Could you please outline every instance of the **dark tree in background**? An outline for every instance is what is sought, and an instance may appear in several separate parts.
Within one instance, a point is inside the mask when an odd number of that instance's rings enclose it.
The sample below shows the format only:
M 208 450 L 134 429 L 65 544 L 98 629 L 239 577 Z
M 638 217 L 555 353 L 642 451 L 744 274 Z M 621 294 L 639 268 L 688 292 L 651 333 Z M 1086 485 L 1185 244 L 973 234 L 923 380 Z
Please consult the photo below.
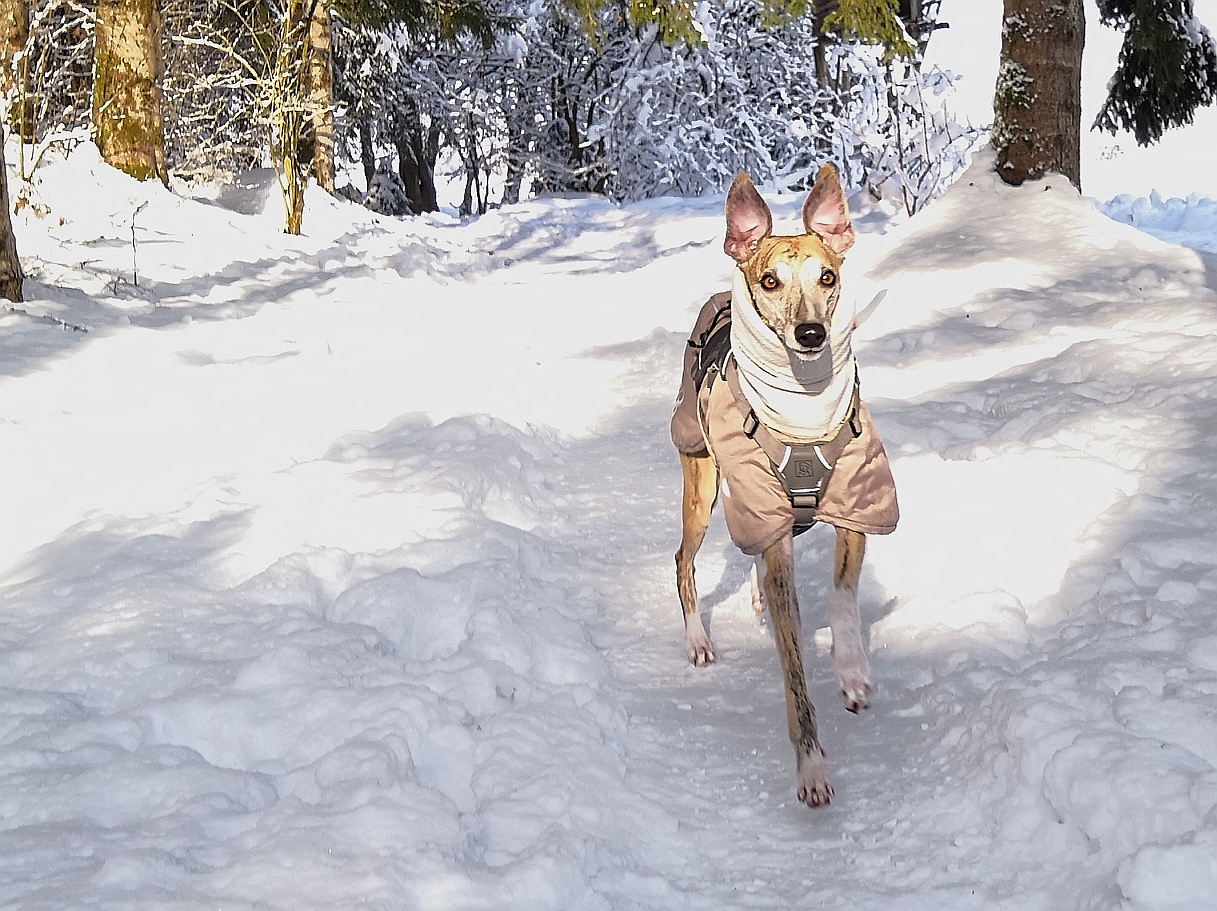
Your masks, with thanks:
M 1217 96 L 1217 50 L 1212 37 L 1193 15 L 1193 0 L 1097 0 L 1101 22 L 1125 31 L 1117 69 L 1109 84 L 1109 95 L 1095 121 L 1094 127 L 1112 132 L 1122 128 L 1132 132 L 1140 145 L 1147 145 L 1158 141 L 1166 129 L 1191 124 L 1196 108 L 1212 104 Z

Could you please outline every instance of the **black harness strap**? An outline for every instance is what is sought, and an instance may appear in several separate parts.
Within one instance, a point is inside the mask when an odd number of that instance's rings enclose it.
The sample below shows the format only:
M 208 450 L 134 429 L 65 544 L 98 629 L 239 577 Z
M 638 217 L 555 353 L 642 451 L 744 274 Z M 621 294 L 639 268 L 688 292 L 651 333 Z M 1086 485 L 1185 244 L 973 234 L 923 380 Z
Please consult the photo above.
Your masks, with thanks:
M 707 329 L 695 340 L 691 338 L 686 343 L 698 352 L 697 358 L 691 369 L 691 374 L 695 387 L 700 391 L 708 374 L 712 371 L 721 375 L 730 352 L 731 306 L 730 300 L 716 311 Z
M 759 420 L 743 394 L 738 375 L 738 367 L 733 362 L 727 365 L 724 374 L 736 403 L 744 413 L 744 434 L 757 442 L 768 457 L 775 474 L 785 488 L 795 514 L 793 534 L 797 535 L 815 525 L 817 511 L 838 459 L 849 441 L 861 435 L 861 425 L 858 418 L 859 384 L 856 374 L 847 417 L 833 437 L 825 441 L 808 443 L 788 441 L 778 436 Z

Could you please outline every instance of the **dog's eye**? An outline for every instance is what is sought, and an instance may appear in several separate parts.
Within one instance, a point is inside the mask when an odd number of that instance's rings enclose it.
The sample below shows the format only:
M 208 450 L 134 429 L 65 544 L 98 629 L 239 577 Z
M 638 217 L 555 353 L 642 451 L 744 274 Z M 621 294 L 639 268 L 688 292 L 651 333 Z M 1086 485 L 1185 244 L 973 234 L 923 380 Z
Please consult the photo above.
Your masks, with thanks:
M 776 290 L 779 286 L 780 282 L 776 275 L 772 273 L 766 273 L 761 276 L 760 282 L 761 287 L 768 291 Z
M 832 287 L 836 282 L 836 275 L 831 269 L 823 269 L 819 279 L 820 284 L 825 287 Z

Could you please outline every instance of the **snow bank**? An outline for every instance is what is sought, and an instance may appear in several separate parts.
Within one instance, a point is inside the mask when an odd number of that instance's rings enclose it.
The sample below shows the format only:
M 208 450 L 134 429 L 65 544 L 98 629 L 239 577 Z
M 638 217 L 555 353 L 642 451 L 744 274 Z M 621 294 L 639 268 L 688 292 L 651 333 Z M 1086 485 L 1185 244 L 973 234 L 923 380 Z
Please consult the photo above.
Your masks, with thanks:
M 455 237 L 451 220 L 399 223 L 314 196 L 302 238 L 281 236 L 274 209 L 236 200 L 248 216 L 126 180 L 85 151 L 43 172 L 36 208 L 18 227 L 29 276 L 25 313 L 4 314 L 5 375 L 0 383 L 0 453 L 11 476 L 0 548 L 3 623 L 0 650 L 0 895 L 24 908 L 76 906 L 240 907 L 605 908 L 651 863 L 635 834 L 674 835 L 678 821 L 625 783 L 628 723 L 602 649 L 603 606 L 576 570 L 553 464 L 564 443 L 616 406 L 618 365 L 596 347 L 635 338 L 632 325 L 594 334 L 562 315 L 582 286 L 568 272 L 594 268 L 567 224 L 572 205 L 616 228 L 616 208 L 557 201 L 486 219 Z M 499 283 L 496 256 L 514 248 L 527 269 L 547 260 L 556 276 L 541 300 L 523 279 Z
M 1217 587 L 1217 554 L 1206 540 L 1217 499 L 1197 447 L 1207 445 L 1217 354 L 1217 306 L 1211 274 L 1198 256 L 1111 224 L 1057 176 L 1017 191 L 1004 187 L 983 161 L 924 216 L 891 233 L 894 247 L 872 276 L 893 285 L 882 310 L 863 329 L 874 341 L 864 352 L 863 378 L 894 461 L 905 516 L 899 534 L 872 547 L 873 577 L 890 601 L 872 631 L 872 646 L 904 665 L 930 663 L 930 675 L 887 694 L 949 717 L 929 724 L 924 739 L 932 767 L 950 787 L 944 830 L 965 831 L 991 856 L 1035 856 L 1036 884 L 1019 888 L 1026 895 L 1046 889 L 1056 907 L 1205 907 L 1217 899 L 1206 863 L 1167 883 L 1217 835 L 1217 767 L 1211 702 L 1217 680 L 1205 658 L 1214 633 L 1212 603 Z
M 1217 252 L 1217 201 L 1203 194 L 1191 194 L 1185 199 L 1174 197 L 1165 200 L 1155 191 L 1148 197 L 1134 197 L 1124 193 L 1099 206 L 1103 212 L 1114 219 L 1134 226 L 1163 240 L 1210 252 Z

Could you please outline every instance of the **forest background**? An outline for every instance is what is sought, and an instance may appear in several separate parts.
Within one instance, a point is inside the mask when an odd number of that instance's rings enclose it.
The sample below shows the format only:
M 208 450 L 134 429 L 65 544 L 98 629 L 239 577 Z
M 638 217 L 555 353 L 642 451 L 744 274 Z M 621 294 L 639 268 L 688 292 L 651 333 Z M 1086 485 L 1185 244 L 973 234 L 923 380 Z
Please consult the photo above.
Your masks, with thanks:
M 736 0 L 644 4 L 615 0 L 596 5 L 578 0 L 474 0 L 450 5 L 414 0 L 356 0 L 331 6 L 312 0 L 98 0 L 6 0 L 0 7 L 0 42 L 10 63 L 5 78 L 9 130 L 20 135 L 18 173 L 27 179 L 48 150 L 94 139 L 107 161 L 142 179 L 222 182 L 249 169 L 273 164 L 280 176 L 290 234 L 301 229 L 304 183 L 309 179 L 391 215 L 437 210 L 437 176 L 464 184 L 458 211 L 469 215 L 540 193 L 595 192 L 620 201 L 667 194 L 694 195 L 720 190 L 736 171 L 798 186 L 820 160 L 836 161 L 850 186 L 897 193 L 912 213 L 959 171 L 982 132 L 953 118 L 940 103 L 953 78 L 919 61 L 939 22 L 940 0 L 822 0 L 779 4 Z M 363 174 L 358 190 L 334 175 L 353 162 Z
M 957 77 L 925 58 L 934 33 L 949 29 L 940 0 L 467 0 L 341 0 L 3 0 L 0 4 L 0 43 L 10 64 L 3 76 L 9 128 L 20 136 L 18 173 L 27 180 L 47 150 L 93 139 L 107 161 L 139 179 L 221 182 L 259 166 L 274 166 L 284 198 L 288 233 L 300 233 L 307 180 L 389 215 L 415 214 L 439 209 L 437 179 L 464 185 L 457 211 L 465 216 L 542 193 L 593 192 L 617 201 L 719 192 L 736 172 L 799 189 L 823 160 L 834 161 L 848 186 L 896 198 L 911 215 L 958 175 L 990 128 L 1006 180 L 1017 183 L 1056 168 L 1080 185 L 1078 153 L 1084 34 L 1082 1 L 1004 0 L 994 118 L 956 117 L 947 104 Z M 1132 130 L 1138 145 L 1148 145 L 1213 101 L 1217 77 L 1217 50 L 1189 1 L 1100 0 L 1098 16 L 1124 39 L 1095 127 Z M 362 181 L 337 178 L 354 163 Z M 969 16 L 985 4 L 958 8 Z

